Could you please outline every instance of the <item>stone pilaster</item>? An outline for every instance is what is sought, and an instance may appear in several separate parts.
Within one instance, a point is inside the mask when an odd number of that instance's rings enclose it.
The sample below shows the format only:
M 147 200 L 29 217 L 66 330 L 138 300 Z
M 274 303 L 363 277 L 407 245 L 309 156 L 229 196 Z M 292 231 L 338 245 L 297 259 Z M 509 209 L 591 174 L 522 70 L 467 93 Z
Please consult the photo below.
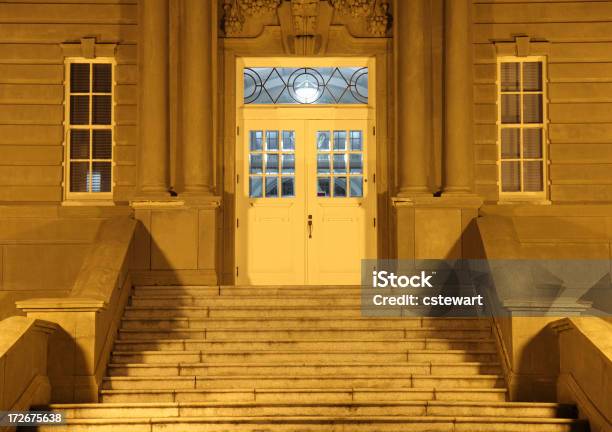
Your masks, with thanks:
M 427 155 L 429 148 L 430 136 L 427 106 L 427 57 L 426 53 L 427 17 L 425 10 L 428 3 L 424 0 L 395 1 L 394 23 L 394 31 L 396 66 L 397 142 L 398 164 L 398 196 L 407 196 L 429 193 L 428 182 Z
M 213 37 L 216 38 L 213 20 L 213 2 L 198 0 L 184 0 L 181 21 L 181 118 L 182 176 L 183 190 L 186 194 L 203 195 L 210 195 L 213 183 L 213 103 L 214 99 L 213 84 Z
M 148 0 L 139 2 L 140 14 L 140 34 L 139 79 L 140 89 L 139 106 L 140 138 L 138 156 L 138 195 L 159 198 L 168 196 L 169 182 L 169 24 L 169 9 L 168 0 Z
M 448 194 L 468 194 L 472 192 L 473 186 L 473 107 L 472 46 L 470 36 L 470 0 L 445 0 L 444 20 L 445 32 L 444 91 L 445 96 L 444 107 L 444 152 L 443 193 Z

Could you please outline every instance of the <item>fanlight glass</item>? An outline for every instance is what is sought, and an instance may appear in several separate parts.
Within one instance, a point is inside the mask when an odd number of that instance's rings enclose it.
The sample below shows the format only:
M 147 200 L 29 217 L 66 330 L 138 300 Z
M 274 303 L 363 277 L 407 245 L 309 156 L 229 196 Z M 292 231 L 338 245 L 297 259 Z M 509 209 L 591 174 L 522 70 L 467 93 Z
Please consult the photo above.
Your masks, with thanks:
M 244 68 L 244 104 L 368 104 L 368 67 L 360 67 L 278 68 L 270 67 Z

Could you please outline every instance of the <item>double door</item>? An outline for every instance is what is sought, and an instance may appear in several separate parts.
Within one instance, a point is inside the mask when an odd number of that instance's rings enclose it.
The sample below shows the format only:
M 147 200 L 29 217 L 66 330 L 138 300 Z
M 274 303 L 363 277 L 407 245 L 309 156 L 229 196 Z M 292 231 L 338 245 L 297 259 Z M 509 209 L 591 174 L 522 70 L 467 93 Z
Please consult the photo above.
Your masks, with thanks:
M 376 210 L 374 146 L 373 131 L 365 114 L 356 118 L 305 118 L 292 112 L 295 119 L 271 115 L 244 119 L 239 134 L 237 154 L 236 241 L 236 283 L 243 285 L 336 285 L 360 283 L 362 259 L 376 257 Z

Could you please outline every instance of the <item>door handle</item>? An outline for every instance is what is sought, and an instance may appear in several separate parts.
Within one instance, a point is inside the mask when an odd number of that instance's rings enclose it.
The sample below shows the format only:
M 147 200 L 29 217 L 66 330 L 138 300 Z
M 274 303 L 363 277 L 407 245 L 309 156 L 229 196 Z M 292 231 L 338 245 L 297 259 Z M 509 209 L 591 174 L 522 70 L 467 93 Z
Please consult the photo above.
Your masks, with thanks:
M 308 228 L 308 238 L 311 239 L 312 239 L 312 234 L 313 226 L 312 215 L 308 215 L 308 224 L 307 222 Z

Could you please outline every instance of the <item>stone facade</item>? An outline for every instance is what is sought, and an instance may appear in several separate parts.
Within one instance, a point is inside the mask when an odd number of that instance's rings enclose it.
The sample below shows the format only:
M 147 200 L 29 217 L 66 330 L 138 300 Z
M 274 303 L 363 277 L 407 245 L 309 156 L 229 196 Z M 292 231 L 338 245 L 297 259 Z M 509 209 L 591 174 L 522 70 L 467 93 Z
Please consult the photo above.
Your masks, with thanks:
M 503 258 L 609 258 L 611 245 L 612 147 L 612 1 L 340 0 L 130 0 L 57 3 L 42 1 L 0 3 L 0 319 L 19 313 L 41 313 L 34 317 L 48 319 L 55 311 L 53 304 L 27 303 L 17 312 L 14 301 L 70 295 L 79 280 L 105 220 L 117 216 L 132 216 L 138 221 L 130 248 L 130 277 L 134 284 L 233 284 L 235 271 L 236 117 L 237 59 L 247 57 L 291 58 L 320 56 L 373 58 L 376 65 L 376 191 L 378 198 L 378 258 L 468 258 L 494 255 Z M 497 61 L 500 56 L 526 57 L 534 55 L 546 57 L 545 93 L 547 174 L 544 200 L 506 204 L 500 196 Z M 114 97 L 113 200 L 80 202 L 66 200 L 66 58 L 114 58 Z M 547 320 L 497 322 L 501 344 L 517 348 L 506 354 L 506 378 L 516 384 L 516 399 L 553 399 L 558 372 L 536 361 L 557 339 Z M 105 364 L 98 359 L 110 350 L 114 317 L 120 316 L 121 301 L 115 298 L 112 312 L 106 312 L 100 324 L 88 315 L 89 328 L 103 325 L 102 339 L 88 347 L 87 367 L 79 372 L 85 383 L 83 394 L 93 395 L 91 382 L 101 378 Z M 98 306 L 78 304 L 64 307 L 96 316 Z M 537 335 L 544 335 L 542 345 L 523 349 Z M 567 376 L 573 356 L 565 354 L 569 360 L 559 370 Z M 522 363 L 526 350 L 534 357 Z

